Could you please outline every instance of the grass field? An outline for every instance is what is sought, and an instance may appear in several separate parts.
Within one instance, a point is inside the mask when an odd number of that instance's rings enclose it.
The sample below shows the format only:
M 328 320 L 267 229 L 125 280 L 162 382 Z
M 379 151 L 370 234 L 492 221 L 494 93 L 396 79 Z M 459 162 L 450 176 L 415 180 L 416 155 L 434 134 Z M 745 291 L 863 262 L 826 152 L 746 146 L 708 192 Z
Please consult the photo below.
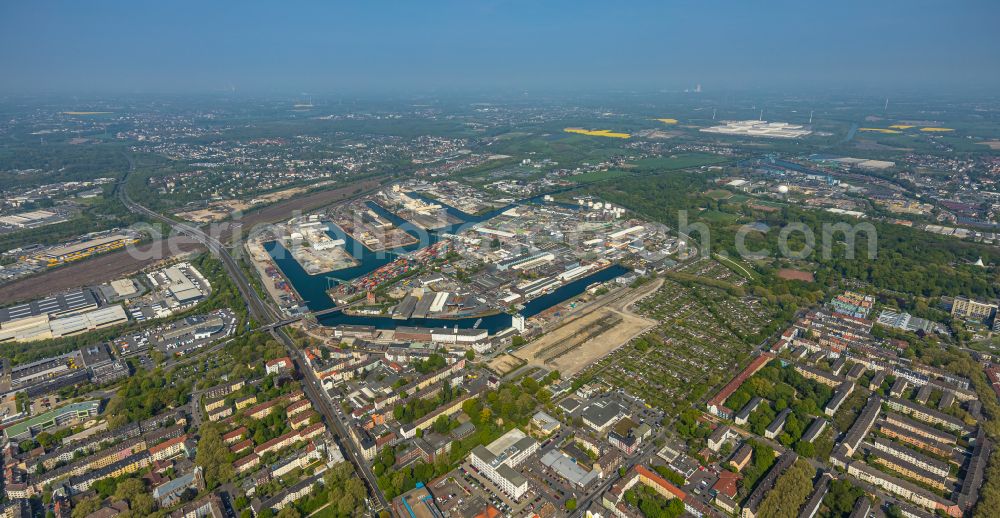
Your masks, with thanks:
M 714 189 L 705 192 L 704 194 L 709 197 L 715 200 L 720 200 L 729 199 L 734 196 L 732 192 L 724 189 Z
M 702 153 L 691 153 L 663 157 L 649 158 L 636 161 L 634 165 L 638 171 L 654 171 L 675 170 L 723 163 L 729 161 L 728 158 L 717 155 Z
M 767 200 L 763 200 L 755 198 L 744 196 L 745 199 L 753 202 L 753 204 L 766 207 L 772 207 L 780 209 L 787 204 Z
M 715 210 L 705 210 L 698 214 L 699 218 L 715 223 L 730 224 L 736 223 L 739 220 L 737 215 L 727 213 Z
M 629 166 L 633 168 L 628 171 L 617 170 L 599 171 L 593 171 L 569 177 L 578 184 L 587 184 L 601 182 L 648 172 L 661 172 L 665 170 L 676 170 L 720 163 L 727 161 L 724 157 L 708 154 L 694 153 L 639 160 Z M 730 199 L 734 194 L 727 190 L 717 189 L 705 193 L 715 199 Z
M 631 175 L 629 172 L 618 170 L 609 170 L 607 171 L 594 171 L 572 176 L 571 179 L 576 182 L 581 184 L 585 184 L 609 180 Z
M 857 130 L 860 132 L 872 132 L 886 134 L 899 134 L 902 132 L 894 129 L 882 128 L 876 128 L 864 127 Z

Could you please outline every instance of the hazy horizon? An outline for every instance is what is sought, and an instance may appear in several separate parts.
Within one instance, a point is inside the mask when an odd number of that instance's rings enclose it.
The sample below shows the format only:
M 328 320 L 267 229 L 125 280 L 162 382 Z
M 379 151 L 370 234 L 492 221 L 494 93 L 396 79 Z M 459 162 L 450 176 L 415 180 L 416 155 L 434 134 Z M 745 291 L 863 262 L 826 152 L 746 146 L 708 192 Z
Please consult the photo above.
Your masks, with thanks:
M 273 5 L 174 3 L 145 5 L 118 2 L 5 4 L 0 10 L 0 68 L 5 71 L 0 91 L 9 94 L 52 93 L 136 93 L 295 92 L 318 94 L 363 92 L 548 91 L 680 91 L 700 85 L 705 93 L 752 89 L 825 91 L 842 90 L 877 95 L 890 88 L 907 91 L 942 90 L 987 92 L 1000 85 L 1000 71 L 996 59 L 1000 35 L 993 26 L 1000 10 L 996 2 L 839 2 L 834 5 L 791 2 L 756 3 L 721 1 L 628 4 L 557 2 L 492 2 L 474 5 L 458 2 L 329 5 L 324 3 Z

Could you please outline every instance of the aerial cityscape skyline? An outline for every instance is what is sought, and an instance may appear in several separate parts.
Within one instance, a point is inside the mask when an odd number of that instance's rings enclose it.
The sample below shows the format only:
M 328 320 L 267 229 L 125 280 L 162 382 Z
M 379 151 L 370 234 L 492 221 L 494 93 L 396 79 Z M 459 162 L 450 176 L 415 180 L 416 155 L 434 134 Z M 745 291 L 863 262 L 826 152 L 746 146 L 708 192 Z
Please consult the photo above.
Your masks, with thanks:
M 20 518 L 996 518 L 1000 504 L 1000 88 L 998 3 L 956 2 L 527 2 L 269 3 L 17 2 L 0 7 L 0 395 L 0 517 Z

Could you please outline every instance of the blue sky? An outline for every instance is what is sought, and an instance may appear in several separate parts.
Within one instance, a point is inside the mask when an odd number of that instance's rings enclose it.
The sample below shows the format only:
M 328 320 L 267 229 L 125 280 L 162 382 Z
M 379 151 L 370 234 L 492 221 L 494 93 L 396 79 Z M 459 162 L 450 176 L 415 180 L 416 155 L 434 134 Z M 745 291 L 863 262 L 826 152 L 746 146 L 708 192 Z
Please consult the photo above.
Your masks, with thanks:
M 0 92 L 208 92 L 220 90 L 306 92 L 451 89 L 676 89 L 701 83 L 707 91 L 752 88 L 987 88 L 1000 86 L 1000 1 L 871 0 L 867 1 L 692 1 L 624 2 L 552 1 L 266 2 L 182 1 L 146 2 L 134 1 L 9 1 L 0 3 Z

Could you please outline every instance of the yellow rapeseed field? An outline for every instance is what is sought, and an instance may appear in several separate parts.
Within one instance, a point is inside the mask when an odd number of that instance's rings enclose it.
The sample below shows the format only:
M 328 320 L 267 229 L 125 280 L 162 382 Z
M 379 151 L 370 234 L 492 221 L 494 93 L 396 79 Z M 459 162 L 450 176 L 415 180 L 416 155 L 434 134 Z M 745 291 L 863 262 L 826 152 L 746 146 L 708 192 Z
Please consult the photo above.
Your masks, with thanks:
M 626 139 L 631 137 L 631 135 L 627 133 L 614 132 L 610 130 L 589 130 L 581 128 L 565 128 L 564 131 L 569 133 L 573 133 L 591 136 L 596 136 Z
M 672 125 L 678 124 L 678 120 L 673 118 L 657 118 L 659 119 L 654 119 L 665 124 Z
M 955 129 L 940 127 L 925 127 L 920 129 L 920 131 L 927 132 L 951 132 Z
M 915 127 L 914 125 L 900 124 L 896 124 L 894 125 L 890 125 L 889 128 L 901 130 L 909 129 Z

